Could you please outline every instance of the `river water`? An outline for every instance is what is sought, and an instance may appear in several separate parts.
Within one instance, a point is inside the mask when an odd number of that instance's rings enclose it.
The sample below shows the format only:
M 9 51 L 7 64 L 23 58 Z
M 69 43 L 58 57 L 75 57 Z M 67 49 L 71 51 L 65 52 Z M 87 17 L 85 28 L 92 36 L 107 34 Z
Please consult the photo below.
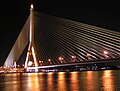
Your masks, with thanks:
M 92 71 L 74 72 L 61 72 L 55 73 L 51 72 L 47 73 L 19 73 L 5 74 L 0 76 L 0 91 L 120 91 L 120 70 L 106 70 L 104 71 Z

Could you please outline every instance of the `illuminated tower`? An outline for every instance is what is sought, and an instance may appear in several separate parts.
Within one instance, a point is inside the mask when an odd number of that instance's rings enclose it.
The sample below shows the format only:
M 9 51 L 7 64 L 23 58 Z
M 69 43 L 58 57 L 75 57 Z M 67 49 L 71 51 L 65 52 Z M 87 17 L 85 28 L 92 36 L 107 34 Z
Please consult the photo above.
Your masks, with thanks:
M 25 64 L 25 68 L 27 68 L 29 66 L 33 66 L 37 67 L 38 65 L 37 61 L 38 63 L 37 53 L 34 41 L 34 9 L 33 4 L 31 4 L 30 15 L 30 25 L 29 38 L 29 44 L 26 58 Z

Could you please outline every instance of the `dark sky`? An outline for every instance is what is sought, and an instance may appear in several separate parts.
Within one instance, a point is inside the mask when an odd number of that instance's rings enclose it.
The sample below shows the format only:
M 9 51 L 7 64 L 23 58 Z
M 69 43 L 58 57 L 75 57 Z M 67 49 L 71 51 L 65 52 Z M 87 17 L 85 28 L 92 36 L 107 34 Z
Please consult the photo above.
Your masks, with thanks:
M 56 16 L 65 18 L 81 22 L 93 25 L 100 27 L 109 29 L 120 32 L 120 6 L 118 2 L 115 2 L 115 0 L 94 0 L 96 1 L 88 0 L 34 0 L 34 3 L 35 11 L 39 11 L 38 12 Z M 0 47 L 0 65 L 2 65 L 6 58 L 15 41 L 21 30 L 26 20 L 29 15 L 30 5 L 33 1 L 27 0 L 5 0 L 0 2 L 1 13 L 0 14 L 0 42 L 1 40 Z

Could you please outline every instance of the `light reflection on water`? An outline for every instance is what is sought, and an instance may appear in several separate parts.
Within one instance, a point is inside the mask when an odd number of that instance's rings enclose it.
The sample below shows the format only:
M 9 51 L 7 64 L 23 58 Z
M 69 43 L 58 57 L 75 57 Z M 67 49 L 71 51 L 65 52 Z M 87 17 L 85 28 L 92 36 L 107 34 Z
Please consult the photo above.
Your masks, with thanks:
M 77 72 L 71 72 L 70 75 L 71 73 L 70 86 L 70 90 L 73 91 L 78 91 L 79 89 L 79 83 L 78 85 L 79 81 L 79 77 L 78 74 L 80 73 Z
M 95 78 L 93 71 L 88 71 L 86 75 L 87 75 L 86 78 L 86 82 L 88 87 L 86 89 L 89 91 L 90 90 L 94 90 L 95 88 L 96 87 L 92 85 L 95 84 L 94 81 L 94 76 Z
M 57 82 L 58 82 L 57 90 L 62 91 L 66 91 L 66 83 L 65 79 L 66 81 L 65 76 L 65 72 L 59 72 L 58 74 L 58 78 Z
M 0 76 L 0 91 L 120 91 L 120 70 L 107 70 L 105 71 L 93 71 L 75 72 L 65 72 L 51 73 L 53 72 L 45 73 L 21 73 L 7 74 Z
M 46 75 L 48 75 L 47 80 L 49 90 L 52 91 L 54 89 L 53 78 L 53 73 L 51 72 Z
M 26 87 L 27 85 L 26 90 L 27 91 L 34 91 L 36 88 L 36 91 L 39 91 L 39 79 L 37 74 L 33 74 L 32 72 L 32 74 L 28 73 L 28 77 L 26 81 L 27 81 Z
M 113 85 L 114 80 L 114 76 L 112 76 L 112 71 L 110 70 L 105 71 L 103 73 L 103 78 L 102 76 L 103 82 L 104 90 L 113 91 L 115 90 L 114 83 Z

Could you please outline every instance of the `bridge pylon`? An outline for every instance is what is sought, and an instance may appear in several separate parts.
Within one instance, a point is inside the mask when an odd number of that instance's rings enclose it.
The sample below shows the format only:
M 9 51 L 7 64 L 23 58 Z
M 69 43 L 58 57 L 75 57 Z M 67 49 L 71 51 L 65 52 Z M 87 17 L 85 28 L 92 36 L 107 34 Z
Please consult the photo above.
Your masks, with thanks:
M 34 66 L 37 67 L 38 66 L 38 62 L 37 53 L 34 41 L 34 9 L 33 4 L 31 4 L 30 15 L 30 25 L 29 38 L 29 44 L 27 54 L 24 68 L 26 68 L 30 66 Z

